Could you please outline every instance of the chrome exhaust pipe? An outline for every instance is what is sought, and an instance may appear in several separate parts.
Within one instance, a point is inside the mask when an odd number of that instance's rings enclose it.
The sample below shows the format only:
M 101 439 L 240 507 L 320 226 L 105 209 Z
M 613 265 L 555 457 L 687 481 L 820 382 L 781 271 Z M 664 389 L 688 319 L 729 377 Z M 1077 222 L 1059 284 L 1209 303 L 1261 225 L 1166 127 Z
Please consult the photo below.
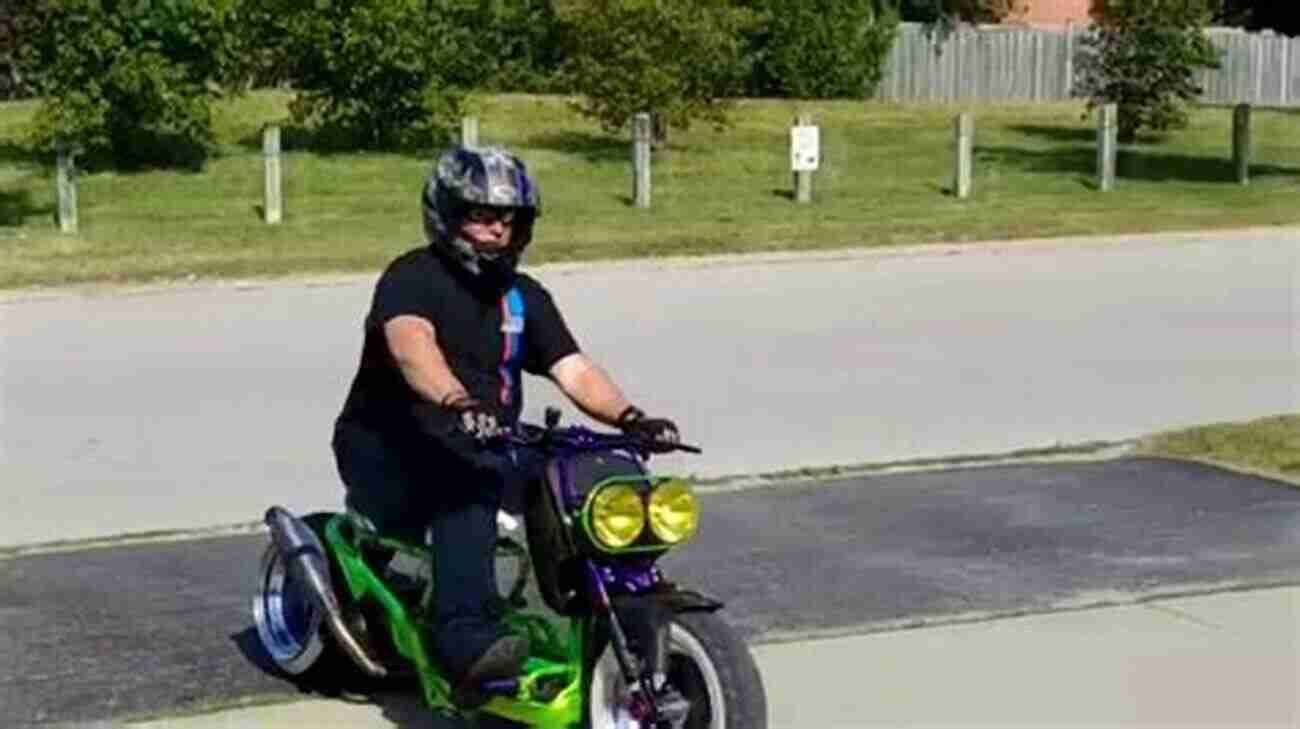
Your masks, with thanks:
M 323 614 L 324 622 L 344 652 L 367 674 L 377 679 L 388 676 L 388 670 L 373 657 L 347 626 L 342 609 L 331 583 L 328 557 L 323 546 L 314 532 L 287 510 L 274 505 L 265 513 L 265 520 L 273 540 L 295 578 L 308 588 L 310 599 Z

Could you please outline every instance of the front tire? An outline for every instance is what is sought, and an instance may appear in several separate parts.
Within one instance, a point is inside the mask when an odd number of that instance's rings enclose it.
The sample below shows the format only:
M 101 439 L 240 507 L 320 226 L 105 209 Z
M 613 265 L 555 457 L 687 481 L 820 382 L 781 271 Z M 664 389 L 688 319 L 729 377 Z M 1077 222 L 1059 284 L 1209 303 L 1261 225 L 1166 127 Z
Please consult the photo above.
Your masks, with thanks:
M 712 613 L 687 612 L 674 615 L 667 627 L 668 661 L 667 682 L 691 704 L 683 729 L 765 729 L 767 725 L 766 697 L 760 674 L 747 646 L 725 622 Z M 631 694 L 622 677 L 612 647 L 607 647 L 595 664 L 587 698 L 588 729 L 649 729 L 638 724 L 631 706 Z

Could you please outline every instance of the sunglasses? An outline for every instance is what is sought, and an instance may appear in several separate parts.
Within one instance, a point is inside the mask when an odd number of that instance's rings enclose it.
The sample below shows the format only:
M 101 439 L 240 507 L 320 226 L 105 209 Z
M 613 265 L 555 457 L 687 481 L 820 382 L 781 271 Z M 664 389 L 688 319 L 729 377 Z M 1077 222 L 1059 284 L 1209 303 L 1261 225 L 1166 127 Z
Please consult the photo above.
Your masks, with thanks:
M 514 222 L 516 212 L 512 209 L 507 209 L 487 207 L 472 207 L 467 211 L 464 221 L 477 224 L 491 224 L 497 222 L 508 225 Z

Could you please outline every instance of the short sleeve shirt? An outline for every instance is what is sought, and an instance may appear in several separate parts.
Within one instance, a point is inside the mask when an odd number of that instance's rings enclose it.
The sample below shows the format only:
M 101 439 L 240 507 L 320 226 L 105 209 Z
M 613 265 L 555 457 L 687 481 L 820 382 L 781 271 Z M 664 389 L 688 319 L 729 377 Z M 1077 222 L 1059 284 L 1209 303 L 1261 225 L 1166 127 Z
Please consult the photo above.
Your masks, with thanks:
M 409 435 L 417 431 L 436 432 L 454 423 L 452 414 L 425 400 L 408 385 L 391 354 L 383 332 L 384 323 L 400 315 L 414 315 L 428 320 L 435 329 L 437 343 L 451 370 L 474 398 L 493 405 L 510 423 L 516 421 L 523 406 L 521 371 L 544 376 L 558 360 L 580 350 L 549 292 L 534 279 L 520 272 L 509 291 L 487 290 L 475 284 L 472 277 L 427 247 L 410 251 L 393 261 L 379 278 L 365 324 L 365 337 L 360 364 L 339 420 L 382 432 Z

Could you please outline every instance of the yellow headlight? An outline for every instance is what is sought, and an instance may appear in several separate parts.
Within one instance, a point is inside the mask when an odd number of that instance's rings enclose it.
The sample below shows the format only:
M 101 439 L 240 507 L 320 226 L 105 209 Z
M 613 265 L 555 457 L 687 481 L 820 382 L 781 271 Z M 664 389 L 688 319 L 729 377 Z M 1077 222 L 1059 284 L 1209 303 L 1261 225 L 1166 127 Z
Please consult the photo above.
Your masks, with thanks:
M 653 532 L 659 539 L 668 544 L 677 544 L 691 537 L 696 531 L 699 520 L 699 508 L 698 501 L 687 483 L 683 481 L 674 480 L 661 485 L 652 492 L 649 507 L 650 522 Z
M 612 549 L 622 549 L 631 545 L 640 537 L 646 522 L 645 509 L 640 496 L 634 487 L 627 485 L 612 485 L 602 489 L 594 496 L 591 506 L 591 521 L 595 537 L 605 546 Z

